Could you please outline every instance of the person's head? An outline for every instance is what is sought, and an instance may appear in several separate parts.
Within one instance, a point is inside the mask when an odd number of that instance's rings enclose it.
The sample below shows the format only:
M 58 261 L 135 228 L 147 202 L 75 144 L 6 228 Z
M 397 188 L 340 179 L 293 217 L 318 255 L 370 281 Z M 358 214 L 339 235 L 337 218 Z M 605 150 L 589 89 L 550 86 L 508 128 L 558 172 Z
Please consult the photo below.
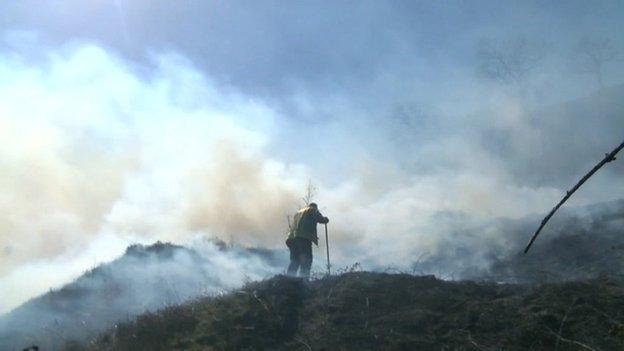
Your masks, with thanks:
M 316 203 L 312 202 L 308 204 L 308 207 L 315 208 L 313 209 L 318 209 L 318 205 Z

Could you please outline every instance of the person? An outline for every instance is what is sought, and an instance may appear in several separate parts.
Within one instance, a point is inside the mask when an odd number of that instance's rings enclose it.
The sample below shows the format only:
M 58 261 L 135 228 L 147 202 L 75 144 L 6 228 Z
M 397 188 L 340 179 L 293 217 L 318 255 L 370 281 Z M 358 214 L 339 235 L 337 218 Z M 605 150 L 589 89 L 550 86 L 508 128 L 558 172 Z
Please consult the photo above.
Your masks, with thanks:
M 313 259 L 312 252 L 312 243 L 318 246 L 317 223 L 325 224 L 329 222 L 328 218 L 323 216 L 319 211 L 316 203 L 311 203 L 301 209 L 294 215 L 294 219 L 287 236 L 286 244 L 290 251 L 290 263 L 287 270 L 287 275 L 296 277 L 298 270 L 300 278 L 308 279 Z

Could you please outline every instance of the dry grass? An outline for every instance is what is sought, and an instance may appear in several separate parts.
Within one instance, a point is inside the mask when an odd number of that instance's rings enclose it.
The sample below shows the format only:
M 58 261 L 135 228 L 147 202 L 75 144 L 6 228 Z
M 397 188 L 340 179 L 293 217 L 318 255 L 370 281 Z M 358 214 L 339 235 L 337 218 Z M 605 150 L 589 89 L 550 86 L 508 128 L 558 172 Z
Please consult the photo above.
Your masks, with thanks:
M 431 276 L 417 277 L 405 274 L 389 274 L 362 272 L 352 272 L 307 283 L 280 276 L 263 282 L 253 283 L 231 294 L 216 298 L 209 298 L 139 317 L 136 321 L 120 325 L 91 344 L 84 350 L 492 350 L 611 350 L 624 349 L 624 282 L 611 279 L 539 285 L 509 285 L 441 281 Z

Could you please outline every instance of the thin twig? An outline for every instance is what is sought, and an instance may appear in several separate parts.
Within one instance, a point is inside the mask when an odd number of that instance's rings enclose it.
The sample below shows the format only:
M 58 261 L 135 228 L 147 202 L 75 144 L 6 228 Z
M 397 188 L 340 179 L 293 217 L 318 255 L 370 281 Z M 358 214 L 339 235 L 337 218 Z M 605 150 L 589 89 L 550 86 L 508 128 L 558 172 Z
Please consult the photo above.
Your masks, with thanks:
M 366 297 L 365 302 L 366 300 L 366 318 L 365 322 L 364 329 L 368 329 L 369 320 L 370 308 L 370 304 L 369 297 Z
M 312 351 L 313 350 L 312 347 L 301 338 L 297 337 L 294 337 L 294 340 L 300 343 L 306 347 L 308 351 Z
M 272 312 L 268 305 L 257 295 L 257 291 L 254 290 L 252 296 L 268 311 L 266 312 L 272 313 Z
M 472 337 L 471 331 L 463 329 L 459 329 L 458 331 L 461 331 L 466 333 L 468 337 L 468 341 L 474 346 L 478 349 L 482 351 L 486 351 L 489 349 L 477 343 Z
M 333 287 L 334 286 L 330 287 L 329 292 L 326 299 L 329 301 L 329 300 L 331 297 L 333 291 Z
M 562 334 L 562 330 L 564 325 L 571 310 L 576 303 L 577 301 L 575 300 L 568 308 L 566 312 L 561 321 L 558 331 L 558 335 L 560 335 Z M 557 351 L 559 347 L 560 341 L 560 340 L 558 337 L 555 347 L 555 351 Z
M 586 350 L 593 351 L 600 351 L 600 349 L 594 348 L 588 345 L 578 341 L 565 338 L 555 332 L 551 329 L 547 327 L 546 328 L 546 329 L 560 340 L 564 342 L 570 343 L 581 347 Z

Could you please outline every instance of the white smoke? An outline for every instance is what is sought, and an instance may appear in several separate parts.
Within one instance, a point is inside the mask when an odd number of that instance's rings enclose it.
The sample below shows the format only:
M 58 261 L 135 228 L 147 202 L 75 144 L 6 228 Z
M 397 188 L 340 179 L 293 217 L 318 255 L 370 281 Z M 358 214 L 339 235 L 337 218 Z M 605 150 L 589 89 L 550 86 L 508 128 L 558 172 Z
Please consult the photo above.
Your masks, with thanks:
M 485 241 L 502 247 L 510 240 L 502 228 L 482 224 L 499 217 L 517 218 L 549 209 L 564 191 L 557 183 L 529 181 L 547 162 L 541 161 L 534 173 L 529 169 L 533 162 L 547 158 L 573 170 L 565 179 L 576 178 L 578 161 L 566 163 L 551 155 L 559 148 L 559 126 L 566 126 L 567 117 L 556 116 L 538 123 L 520 99 L 474 82 L 453 92 L 455 99 L 463 97 L 470 101 L 451 106 L 442 103 L 433 115 L 404 121 L 383 114 L 387 104 L 372 112 L 382 117 L 364 118 L 368 112 L 340 94 L 324 100 L 296 90 L 291 98 L 303 116 L 335 114 L 336 119 L 292 119 L 276 107 L 211 80 L 179 54 L 154 54 L 150 67 L 134 65 L 95 45 L 73 44 L 47 53 L 45 58 L 32 62 L 16 54 L 0 53 L 0 296 L 0 312 L 6 311 L 29 298 L 68 281 L 93 265 L 120 255 L 128 243 L 161 240 L 188 243 L 198 236 L 217 237 L 239 245 L 282 248 L 288 217 L 299 207 L 306 183 L 311 178 L 319 190 L 315 200 L 330 219 L 329 227 L 335 266 L 364 262 L 367 269 L 390 265 L 409 266 L 422 252 L 437 256 L 463 247 L 475 253 L 468 264 L 485 265 L 480 246 Z M 621 197 L 624 183 L 615 171 L 601 176 L 573 201 L 578 205 Z M 610 139 L 592 146 L 593 151 L 611 146 L 619 121 L 608 116 L 591 122 L 610 132 Z M 488 96 L 484 101 L 474 101 L 475 96 Z M 30 284 L 43 274 L 47 279 Z
M 201 233 L 251 245 L 281 243 L 287 214 L 295 210 L 298 202 L 297 190 L 306 180 L 304 167 L 286 165 L 270 158 L 265 149 L 268 133 L 273 126 L 275 113 L 264 105 L 234 93 L 221 92 L 180 57 L 169 55 L 156 57 L 156 67 L 147 77 L 141 77 L 128 65 L 96 46 L 80 45 L 50 54 L 43 64 L 32 65 L 21 62 L 20 58 L 4 55 L 0 58 L 0 213 L 0 290 L 3 294 L 1 312 L 26 299 L 68 280 L 101 260 L 90 262 L 84 252 L 101 252 L 104 260 L 120 254 L 121 244 L 109 245 L 109 241 L 126 244 L 136 241 L 173 240 L 182 243 Z M 41 273 L 45 265 L 47 279 L 32 284 Z

